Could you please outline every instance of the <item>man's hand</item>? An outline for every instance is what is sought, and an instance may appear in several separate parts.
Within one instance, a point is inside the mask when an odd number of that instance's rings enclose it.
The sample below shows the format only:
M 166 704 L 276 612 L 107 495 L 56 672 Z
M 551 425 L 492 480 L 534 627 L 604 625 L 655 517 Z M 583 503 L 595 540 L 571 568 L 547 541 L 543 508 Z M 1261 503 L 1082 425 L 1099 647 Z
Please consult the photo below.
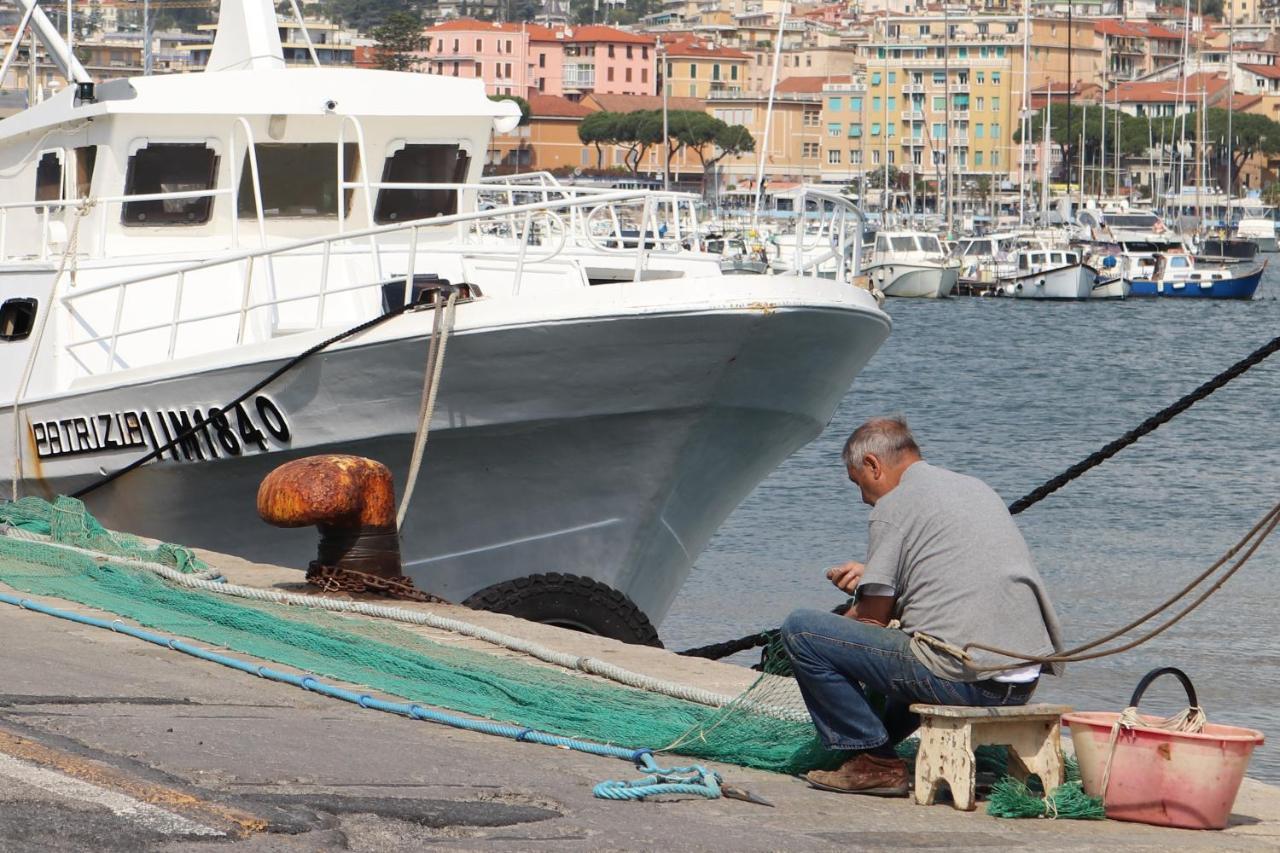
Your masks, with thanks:
M 827 577 L 837 587 L 848 594 L 852 594 L 860 581 L 865 570 L 865 564 L 858 562 L 852 561 L 827 570 Z

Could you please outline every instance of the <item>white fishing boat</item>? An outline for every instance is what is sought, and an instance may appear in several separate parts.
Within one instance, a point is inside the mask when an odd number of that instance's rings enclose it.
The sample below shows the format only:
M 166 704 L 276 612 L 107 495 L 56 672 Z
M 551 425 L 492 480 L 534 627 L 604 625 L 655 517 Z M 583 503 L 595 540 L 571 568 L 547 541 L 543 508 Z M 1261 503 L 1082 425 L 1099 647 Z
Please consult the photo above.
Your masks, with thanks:
M 868 292 L 814 275 L 722 276 L 715 256 L 683 249 L 687 197 L 630 190 L 594 192 L 480 180 L 491 133 L 516 126 L 516 105 L 488 100 L 481 81 L 370 70 L 284 67 L 274 7 L 266 0 L 222 0 L 219 32 L 205 73 L 93 82 L 38 8 L 29 18 L 72 84 L 50 99 L 0 123 L 0 343 L 8 369 L 0 374 L 0 485 L 5 496 L 85 493 L 89 510 L 110 527 L 300 568 L 315 556 L 315 531 L 270 528 L 256 517 L 255 492 L 264 475 L 285 461 L 318 453 L 354 453 L 387 463 L 403 495 L 415 447 L 429 439 L 419 483 L 400 530 L 405 570 L 420 588 L 457 601 L 482 594 L 511 613 L 647 642 L 721 520 L 785 457 L 820 433 L 853 380 L 885 339 L 891 323 Z M 436 381 L 425 367 L 433 333 L 447 342 Z M 433 417 L 423 417 L 427 383 L 438 392 Z M 149 456 L 153 459 L 104 485 L 101 480 Z
M 958 279 L 960 264 L 958 260 L 950 258 L 935 235 L 913 231 L 880 231 L 876 236 L 872 256 L 864 271 L 872 284 L 887 296 L 907 298 L 942 298 L 950 295 Z
M 1077 300 L 1090 298 L 1096 279 L 1096 273 L 1082 262 L 1080 254 L 1074 250 L 1039 248 L 1022 248 L 1017 251 L 1012 268 L 1001 275 L 1000 280 L 1004 295 L 1016 298 L 1040 299 Z

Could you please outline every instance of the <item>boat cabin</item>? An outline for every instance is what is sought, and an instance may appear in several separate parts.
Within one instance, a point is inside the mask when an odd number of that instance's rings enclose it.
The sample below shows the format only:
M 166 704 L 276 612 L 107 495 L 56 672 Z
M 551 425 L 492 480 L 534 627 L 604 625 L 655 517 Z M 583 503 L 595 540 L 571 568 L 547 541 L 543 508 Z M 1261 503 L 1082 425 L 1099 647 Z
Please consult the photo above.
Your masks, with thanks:
M 874 252 L 877 259 L 892 257 L 907 260 L 913 256 L 933 258 L 935 259 L 945 257 L 946 253 L 935 235 L 916 232 L 894 232 L 880 231 L 876 237 Z
M 297 68 L 268 72 L 229 71 L 116 80 L 95 86 L 91 101 L 70 86 L 51 99 L 0 123 L 0 261 L 59 255 L 74 237 L 79 253 L 90 257 L 214 251 L 448 215 L 475 208 L 475 194 L 456 185 L 478 183 L 494 123 L 515 124 L 516 104 L 483 99 L 479 81 L 370 71 L 355 77 L 340 69 Z

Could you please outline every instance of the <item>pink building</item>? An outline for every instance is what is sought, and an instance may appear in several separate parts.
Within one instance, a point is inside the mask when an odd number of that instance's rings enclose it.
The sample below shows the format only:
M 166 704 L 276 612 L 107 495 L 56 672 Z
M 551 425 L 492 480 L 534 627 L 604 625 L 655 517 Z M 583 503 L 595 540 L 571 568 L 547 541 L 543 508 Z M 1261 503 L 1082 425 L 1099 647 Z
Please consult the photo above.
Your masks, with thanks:
M 457 18 L 426 29 L 430 41 L 421 69 L 429 73 L 484 79 L 488 93 L 528 96 L 535 93 L 568 97 L 575 100 L 590 93 L 647 95 L 657 93 L 655 39 L 646 36 L 601 25 L 551 28 L 532 23 L 508 24 Z
M 422 56 L 421 70 L 447 76 L 484 79 L 488 94 L 527 95 L 532 86 L 530 68 L 528 24 L 489 22 L 463 18 L 447 21 L 428 28 L 423 32 L 429 39 L 427 50 Z

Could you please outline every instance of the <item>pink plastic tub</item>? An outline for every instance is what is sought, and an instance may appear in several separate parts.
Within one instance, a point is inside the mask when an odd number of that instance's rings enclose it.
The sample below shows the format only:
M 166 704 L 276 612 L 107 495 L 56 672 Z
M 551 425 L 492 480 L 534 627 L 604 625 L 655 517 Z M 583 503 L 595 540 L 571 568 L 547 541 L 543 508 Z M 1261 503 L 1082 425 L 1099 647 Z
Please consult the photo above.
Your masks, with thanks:
M 1064 715 L 1063 720 L 1070 728 L 1085 792 L 1094 796 L 1103 796 L 1107 818 L 1193 829 L 1223 829 L 1227 822 L 1253 750 L 1264 742 L 1264 736 L 1256 730 L 1209 723 L 1196 735 L 1140 726 L 1119 731 L 1106 792 L 1102 790 L 1113 725 L 1121 715 L 1109 712 L 1079 712 Z M 1135 706 L 1151 675 L 1141 686 L 1130 706 Z M 1157 723 L 1160 718 L 1142 715 L 1142 722 Z M 1188 689 L 1192 706 L 1196 704 L 1193 690 Z

